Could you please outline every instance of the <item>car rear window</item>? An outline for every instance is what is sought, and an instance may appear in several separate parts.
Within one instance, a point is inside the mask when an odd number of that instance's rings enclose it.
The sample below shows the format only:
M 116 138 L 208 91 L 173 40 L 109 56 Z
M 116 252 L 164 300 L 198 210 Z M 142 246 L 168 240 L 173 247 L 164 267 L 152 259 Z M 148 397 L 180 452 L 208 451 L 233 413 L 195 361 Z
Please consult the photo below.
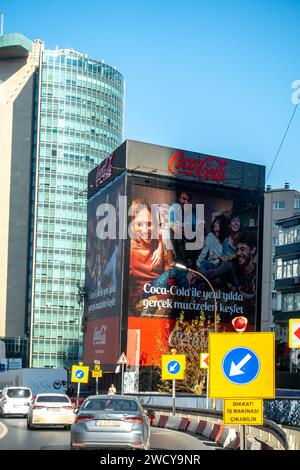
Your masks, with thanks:
M 70 403 L 68 397 L 64 396 L 53 396 L 50 395 L 46 396 L 41 396 L 36 398 L 36 402 L 53 402 L 66 403 Z
M 14 388 L 16 389 L 8 389 L 7 392 L 7 396 L 10 398 L 26 398 L 30 397 L 31 393 L 29 389 L 20 389 Z
M 92 399 L 90 400 L 86 400 L 83 406 L 82 410 L 99 410 L 122 411 L 126 412 L 127 411 L 138 411 L 138 406 L 135 400 L 110 399 Z

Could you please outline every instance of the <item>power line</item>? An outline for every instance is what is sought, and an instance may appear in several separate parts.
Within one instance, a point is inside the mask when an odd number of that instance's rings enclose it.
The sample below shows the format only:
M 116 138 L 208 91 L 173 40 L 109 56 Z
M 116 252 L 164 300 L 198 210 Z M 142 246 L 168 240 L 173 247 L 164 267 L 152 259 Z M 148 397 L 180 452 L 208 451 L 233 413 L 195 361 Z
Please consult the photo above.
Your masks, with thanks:
M 265 183 L 266 183 L 269 177 L 274 166 L 278 156 L 282 147 L 287 134 L 293 119 L 297 108 L 298 107 L 298 103 L 297 103 L 294 108 L 290 119 L 287 127 L 285 131 L 282 139 L 277 152 L 274 158 L 270 169 L 266 178 Z

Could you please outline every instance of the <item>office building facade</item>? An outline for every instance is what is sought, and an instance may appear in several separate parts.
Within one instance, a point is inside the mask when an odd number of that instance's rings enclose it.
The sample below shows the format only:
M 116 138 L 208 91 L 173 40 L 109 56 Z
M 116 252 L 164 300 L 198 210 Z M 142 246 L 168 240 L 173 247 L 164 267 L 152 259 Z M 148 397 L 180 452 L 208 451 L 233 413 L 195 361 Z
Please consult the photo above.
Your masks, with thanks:
M 279 228 L 276 221 L 291 217 L 300 213 L 300 192 L 289 188 L 289 184 L 287 182 L 283 188 L 273 189 L 268 185 L 265 193 L 264 218 L 264 231 L 263 254 L 262 298 L 261 331 L 268 331 L 275 328 L 274 319 L 274 313 L 277 308 L 277 292 L 275 287 L 276 271 L 275 249 L 279 242 Z
M 280 385 L 289 388 L 300 388 L 299 372 L 300 366 L 299 349 L 289 350 L 289 319 L 300 319 L 300 215 L 281 220 L 277 223 L 279 234 L 278 244 L 275 249 L 276 271 L 275 288 L 277 292 L 277 307 L 274 313 L 275 328 L 277 343 L 277 369 L 279 372 L 278 377 L 281 381 Z
M 14 57 L 15 68 L 11 64 L 13 51 L 12 38 L 3 37 L 8 44 L 0 48 L 3 52 L 0 68 L 5 79 L 0 87 L 13 80 L 21 68 L 30 68 L 30 72 L 26 73 L 20 93 L 30 93 L 27 103 L 23 105 L 21 117 L 17 109 L 12 110 L 12 127 L 17 126 L 18 130 L 26 128 L 24 139 L 27 143 L 26 164 L 23 185 L 22 198 L 18 184 L 10 187 L 10 194 L 16 193 L 16 199 L 21 201 L 25 208 L 17 208 L 23 218 L 23 230 L 18 232 L 23 252 L 23 259 L 17 263 L 23 270 L 12 289 L 0 298 L 4 306 L 5 299 L 14 299 L 18 291 L 23 303 L 12 313 L 13 307 L 7 304 L 3 317 L 6 322 L 13 321 L 14 328 L 1 330 L 0 336 L 22 336 L 28 340 L 29 365 L 35 367 L 55 367 L 68 366 L 77 361 L 80 354 L 81 318 L 83 310 L 82 291 L 84 271 L 86 228 L 86 193 L 88 172 L 119 145 L 123 137 L 124 83 L 122 75 L 113 67 L 70 49 L 46 50 L 41 41 L 30 42 L 24 38 L 23 57 Z M 24 146 L 21 142 L 13 155 L 21 170 Z M 13 164 L 6 163 L 12 176 L 17 177 Z M 16 220 L 12 213 L 7 219 L 13 227 Z M 12 152 L 8 147 L 4 156 L 7 163 Z M 13 278 L 10 274 L 5 285 L 10 286 Z M 12 255 L 8 253 L 8 263 Z

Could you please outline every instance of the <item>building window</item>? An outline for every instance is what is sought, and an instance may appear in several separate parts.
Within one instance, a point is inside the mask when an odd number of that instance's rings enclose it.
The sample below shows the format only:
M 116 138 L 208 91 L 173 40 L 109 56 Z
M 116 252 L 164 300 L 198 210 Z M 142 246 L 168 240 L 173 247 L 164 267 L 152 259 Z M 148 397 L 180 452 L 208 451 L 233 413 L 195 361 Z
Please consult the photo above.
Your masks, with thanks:
M 285 201 L 277 201 L 273 202 L 273 208 L 274 210 L 285 209 Z
M 279 241 L 278 237 L 272 237 L 272 244 L 273 246 L 277 246 L 278 244 L 278 239 Z
M 280 258 L 277 259 L 276 268 L 276 279 L 283 279 L 296 277 L 300 276 L 300 259 L 288 260 L 283 260 Z
M 277 291 L 272 291 L 272 299 L 276 299 L 277 297 Z
M 281 305 L 282 311 L 287 312 L 300 311 L 300 293 L 291 293 L 289 294 L 283 294 L 282 297 L 282 301 Z
M 300 196 L 298 196 L 294 198 L 294 209 L 300 209 Z
M 300 226 L 296 224 L 296 226 L 286 228 L 280 227 L 279 228 L 279 245 L 281 246 L 295 243 L 300 242 Z

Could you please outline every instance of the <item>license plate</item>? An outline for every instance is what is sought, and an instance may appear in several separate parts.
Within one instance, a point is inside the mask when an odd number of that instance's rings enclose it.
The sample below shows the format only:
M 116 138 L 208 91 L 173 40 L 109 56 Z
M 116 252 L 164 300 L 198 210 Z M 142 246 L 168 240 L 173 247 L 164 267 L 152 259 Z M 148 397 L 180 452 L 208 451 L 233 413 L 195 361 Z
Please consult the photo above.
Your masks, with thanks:
M 47 410 L 53 412 L 60 412 L 60 408 L 58 408 L 52 407 L 54 408 L 48 407 Z
M 120 425 L 120 423 L 118 421 L 114 420 L 97 420 L 96 422 L 96 426 L 100 426 L 113 427 L 119 427 Z

